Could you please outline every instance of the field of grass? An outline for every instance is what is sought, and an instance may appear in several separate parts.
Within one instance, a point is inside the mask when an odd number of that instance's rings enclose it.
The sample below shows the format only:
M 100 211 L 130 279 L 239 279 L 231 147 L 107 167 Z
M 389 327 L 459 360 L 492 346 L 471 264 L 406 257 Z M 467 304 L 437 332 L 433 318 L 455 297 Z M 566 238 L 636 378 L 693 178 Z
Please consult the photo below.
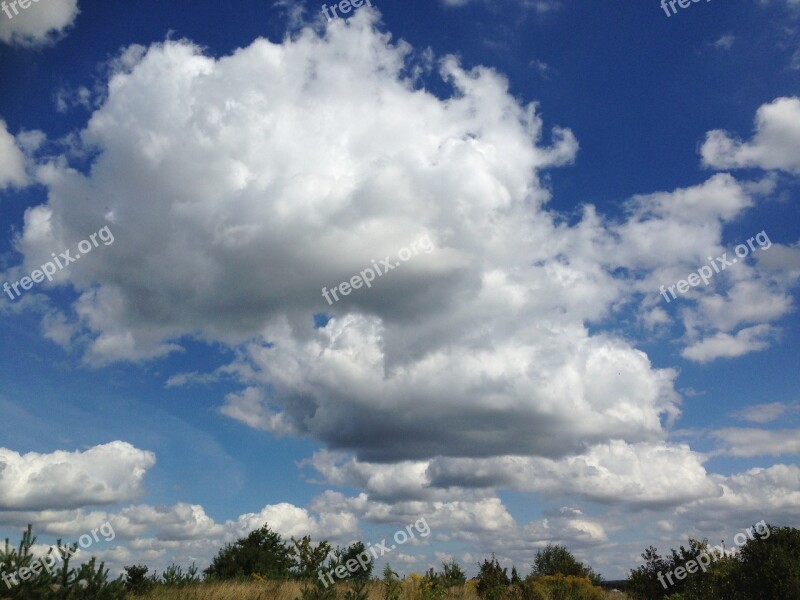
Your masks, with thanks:
M 178 588 L 157 587 L 145 596 L 129 596 L 130 599 L 151 600 L 294 600 L 300 596 L 303 584 L 296 582 L 223 582 L 219 583 L 204 583 Z M 469 584 L 451 588 L 443 600 L 479 600 L 474 585 Z M 422 600 L 422 595 L 417 583 L 408 580 L 403 582 L 401 600 Z M 369 600 L 383 600 L 383 585 L 377 581 L 369 584 Z M 605 592 L 605 599 L 610 600 L 625 600 L 626 596 L 621 593 Z M 345 587 L 340 587 L 340 597 L 344 592 Z

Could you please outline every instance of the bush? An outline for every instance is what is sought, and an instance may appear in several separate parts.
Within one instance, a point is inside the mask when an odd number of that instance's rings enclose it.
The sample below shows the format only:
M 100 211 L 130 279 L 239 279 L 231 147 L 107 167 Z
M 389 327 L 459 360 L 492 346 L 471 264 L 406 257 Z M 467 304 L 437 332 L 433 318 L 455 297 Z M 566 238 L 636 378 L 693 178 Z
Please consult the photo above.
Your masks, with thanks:
M 397 573 L 393 571 L 388 562 L 384 567 L 382 580 L 383 588 L 383 592 L 382 596 L 383 600 L 400 600 L 400 598 L 402 587 Z
M 478 579 L 477 591 L 480 597 L 490 600 L 498 600 L 502 598 L 510 582 L 505 569 L 500 566 L 493 554 L 491 561 L 485 559 L 483 563 L 479 565 L 480 569 Z
M 28 526 L 17 549 L 12 548 L 7 538 L 5 542 L 5 549 L 0 552 L 0 574 L 3 580 L 2 597 L 12 600 L 45 600 L 58 599 L 81 600 L 123 600 L 125 596 L 125 588 L 122 578 L 109 581 L 107 570 L 102 562 L 98 565 L 94 557 L 77 569 L 69 567 L 71 556 L 77 552 L 78 544 L 64 545 L 58 539 L 56 552 L 51 548 L 44 559 L 35 559 L 30 551 L 36 539 L 32 534 L 32 525 Z M 25 569 L 26 579 L 22 579 L 19 574 L 20 569 Z M 53 562 L 49 569 L 44 566 Z
M 443 584 L 448 588 L 463 585 L 466 581 L 466 575 L 458 564 L 458 563 L 453 560 L 449 562 L 442 562 L 442 569 L 441 579 Z
M 591 568 L 578 561 L 564 546 L 548 544 L 545 549 L 537 551 L 532 568 L 531 576 L 536 577 L 559 575 L 579 577 L 587 577 L 595 584 L 600 584 L 602 579 L 599 575 L 595 574 Z
M 588 577 L 556 574 L 528 578 L 526 583 L 531 589 L 531 597 L 536 598 L 540 597 L 552 600 L 603 600 L 605 596 L 602 589 L 593 585 Z
M 143 565 L 124 566 L 126 574 L 125 579 L 125 587 L 128 592 L 137 595 L 142 595 L 148 592 L 155 583 L 154 578 L 147 578 L 148 567 Z
M 250 533 L 247 537 L 239 539 L 235 544 L 228 544 L 220 550 L 204 573 L 207 577 L 223 580 L 249 578 L 254 572 L 271 579 L 288 579 L 295 564 L 292 551 L 283 541 L 280 535 L 272 530 L 266 525 Z
M 771 535 L 762 539 L 749 540 L 742 548 L 739 557 L 739 568 L 734 572 L 732 577 L 736 591 L 745 599 L 776 598 L 800 598 L 800 530 L 789 527 L 768 527 Z

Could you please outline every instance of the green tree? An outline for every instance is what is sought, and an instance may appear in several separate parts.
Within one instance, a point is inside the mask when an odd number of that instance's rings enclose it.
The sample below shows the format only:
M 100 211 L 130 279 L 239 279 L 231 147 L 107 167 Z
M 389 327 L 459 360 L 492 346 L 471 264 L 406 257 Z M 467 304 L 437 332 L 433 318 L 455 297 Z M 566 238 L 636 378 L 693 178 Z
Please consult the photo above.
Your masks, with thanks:
M 455 560 L 450 560 L 452 561 L 442 563 L 442 569 L 441 579 L 443 584 L 447 587 L 453 587 L 463 585 L 466 581 L 466 575 Z
M 550 576 L 559 574 L 567 576 L 586 577 L 590 579 L 593 584 L 598 584 L 603 580 L 590 567 L 586 566 L 575 558 L 565 546 L 549 544 L 542 550 L 538 550 L 534 562 L 531 575 L 535 577 Z
M 347 573 L 344 579 L 370 579 L 374 565 L 372 559 L 372 555 L 365 547 L 362 541 L 358 541 L 343 549 L 337 548 L 334 552 L 335 557 L 330 563 L 329 568 L 334 568 L 337 566 L 344 566 L 347 571 Z M 346 567 L 349 561 L 351 569 Z M 355 566 L 350 561 L 355 561 Z M 361 562 L 358 561 L 360 556 Z
M 749 540 L 742 548 L 738 556 L 739 566 L 733 575 L 734 586 L 739 596 L 745 600 L 767 598 L 800 598 L 800 530 L 789 527 L 769 527 L 770 535 L 762 539 Z
M 662 600 L 668 592 L 659 581 L 658 573 L 664 575 L 671 570 L 671 563 L 659 555 L 655 547 L 649 546 L 641 555 L 646 564 L 632 570 L 628 578 L 628 584 L 627 593 L 635 600 Z
M 507 569 L 502 568 L 493 554 L 491 561 L 486 559 L 479 566 L 479 570 L 477 590 L 480 597 L 489 600 L 500 600 L 505 594 L 506 589 L 510 583 L 507 573 Z
M 521 585 L 523 582 L 519 575 L 515 566 L 512 566 L 511 579 L 511 584 L 517 586 Z
M 383 600 L 400 600 L 401 590 L 401 586 L 398 574 L 392 570 L 388 562 L 387 563 L 384 568 L 382 581 L 383 585 L 383 592 L 382 596 Z
M 148 566 L 142 565 L 124 566 L 125 574 L 125 587 L 127 591 L 135 595 L 142 595 L 148 592 L 155 583 L 154 578 L 148 578 L 146 575 L 149 570 Z
M 330 544 L 326 541 L 319 542 L 316 546 L 312 544 L 310 536 L 307 535 L 299 540 L 291 538 L 294 545 L 293 552 L 295 563 L 295 573 L 298 578 L 303 579 L 309 579 L 317 577 L 319 572 L 322 568 L 325 560 L 331 550 Z
M 266 524 L 260 528 L 241 538 L 235 544 L 228 544 L 220 550 L 204 573 L 208 577 L 224 580 L 229 579 L 245 578 L 254 573 L 273 579 L 285 579 L 290 577 L 292 568 L 295 564 L 292 549 L 285 544 L 279 534 L 273 531 Z

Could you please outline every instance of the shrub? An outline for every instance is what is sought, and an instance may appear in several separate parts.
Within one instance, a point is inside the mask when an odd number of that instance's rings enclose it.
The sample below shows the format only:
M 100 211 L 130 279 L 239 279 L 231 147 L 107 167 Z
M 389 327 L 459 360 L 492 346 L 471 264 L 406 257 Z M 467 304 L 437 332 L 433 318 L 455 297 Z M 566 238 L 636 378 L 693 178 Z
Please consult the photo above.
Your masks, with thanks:
M 153 578 L 147 578 L 148 567 L 143 565 L 124 566 L 126 574 L 125 579 L 125 587 L 128 592 L 137 595 L 142 595 L 148 592 L 155 582 Z
M 384 567 L 382 580 L 383 588 L 383 592 L 382 596 L 383 600 L 400 600 L 401 590 L 401 586 L 398 575 L 397 573 L 393 571 L 388 562 Z
M 762 539 L 749 540 L 741 549 L 739 556 L 739 568 L 734 572 L 732 577 L 736 591 L 745 599 L 768 598 L 800 598 L 800 530 L 789 527 L 769 527 L 770 535 Z
M 601 583 L 602 579 L 599 575 L 595 574 L 591 568 L 578 561 L 564 546 L 548 544 L 543 550 L 537 551 L 532 568 L 532 576 L 536 577 L 557 575 L 558 574 L 567 576 L 582 577 L 587 577 L 595 584 Z
M 221 580 L 246 578 L 255 573 L 274 579 L 286 579 L 290 577 L 292 568 L 295 564 L 293 557 L 293 552 L 283 541 L 280 535 L 272 530 L 266 525 L 252 532 L 246 538 L 241 538 L 234 544 L 228 544 L 217 553 L 211 564 L 204 572 L 206 576 Z
M 463 585 L 466 580 L 466 575 L 456 561 L 452 560 L 449 562 L 442 562 L 442 570 L 441 579 L 444 586 L 449 587 L 453 587 Z
M 77 569 L 69 567 L 71 556 L 77 552 L 78 544 L 64 545 L 58 539 L 56 551 L 51 548 L 44 559 L 34 558 L 30 550 L 36 539 L 32 534 L 32 525 L 28 526 L 17 549 L 12 548 L 6 538 L 4 551 L 0 551 L 0 573 L 3 577 L 2 592 L 4 599 L 17 600 L 49 600 L 57 598 L 75 600 L 122 600 L 125 596 L 125 588 L 122 578 L 109 581 L 107 570 L 102 562 L 98 565 L 94 557 Z M 26 580 L 22 579 L 19 575 L 20 569 L 25 569 Z M 49 569 L 45 567 L 45 561 L 54 563 Z
M 479 566 L 480 569 L 478 579 L 477 591 L 480 597 L 490 600 L 498 600 L 502 598 L 510 582 L 505 569 L 501 567 L 493 554 L 491 561 L 486 559 Z
M 588 577 L 556 574 L 534 577 L 530 577 L 526 583 L 531 589 L 531 597 L 535 598 L 539 597 L 554 600 L 603 600 L 605 596 L 602 589 L 593 585 Z

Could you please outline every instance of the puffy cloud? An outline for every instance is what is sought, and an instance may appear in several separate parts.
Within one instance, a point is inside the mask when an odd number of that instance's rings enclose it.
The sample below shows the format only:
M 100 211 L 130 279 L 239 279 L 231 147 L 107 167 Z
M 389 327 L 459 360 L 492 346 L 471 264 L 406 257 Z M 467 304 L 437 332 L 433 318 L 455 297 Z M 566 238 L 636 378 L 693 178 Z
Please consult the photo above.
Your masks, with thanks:
M 770 456 L 779 456 L 789 454 L 800 454 L 800 429 L 783 429 L 773 430 L 749 428 L 727 428 L 712 432 L 713 436 L 722 442 L 724 446 L 716 453 L 723 455 L 741 457 Z M 767 416 L 762 413 L 758 417 Z
M 585 454 L 558 460 L 513 456 L 491 459 L 436 459 L 430 467 L 431 485 L 457 485 L 465 487 L 508 486 L 520 490 L 544 492 L 550 495 L 577 494 L 596 502 L 637 506 L 655 506 L 678 505 L 692 500 L 718 495 L 720 490 L 707 474 L 702 464 L 702 457 L 691 451 L 687 445 L 651 444 L 626 444 L 620 440 L 592 447 Z
M 800 175 L 800 97 L 781 97 L 768 104 L 761 105 L 756 114 L 756 133 L 751 141 L 746 142 L 730 137 L 726 131 L 718 130 L 709 132 L 701 149 L 702 160 L 706 166 L 722 169 L 756 167 L 764 169 L 777 169 Z
M 8 3 L 5 14 L 0 19 L 0 40 L 8 44 L 23 46 L 40 46 L 55 43 L 74 22 L 79 13 L 77 0 L 35 0 L 26 8 L 10 8 L 12 3 Z
M 25 157 L 16 142 L 14 137 L 9 132 L 5 121 L 0 118 L 0 189 L 12 186 L 23 187 L 27 182 L 27 177 L 25 169 Z
M 300 430 L 326 442 L 330 448 L 354 451 L 361 460 L 384 462 L 445 456 L 473 456 L 524 453 L 554 456 L 576 451 L 588 444 L 614 438 L 650 440 L 662 437 L 660 415 L 674 411 L 677 398 L 671 388 L 674 372 L 653 370 L 645 355 L 612 338 L 601 336 L 587 337 L 583 328 L 516 325 L 516 332 L 490 345 L 491 339 L 434 351 L 401 365 L 392 365 L 382 326 L 374 319 L 353 316 L 332 320 L 308 341 L 300 344 L 285 326 L 274 328 L 269 346 L 250 346 L 249 376 L 271 385 L 273 402 L 283 407 L 286 418 Z
M 628 444 L 618 440 L 589 448 L 585 453 L 556 460 L 538 457 L 506 456 L 487 458 L 453 458 L 439 457 L 426 461 L 407 461 L 390 465 L 364 462 L 335 453 L 318 452 L 310 462 L 325 478 L 326 483 L 342 487 L 354 487 L 368 492 L 370 501 L 380 503 L 429 502 L 456 497 L 473 501 L 481 495 L 492 494 L 495 488 L 499 488 L 542 493 L 550 497 L 579 495 L 590 501 L 616 505 L 623 504 L 636 507 L 675 506 L 695 500 L 719 495 L 722 491 L 706 472 L 703 465 L 704 457 L 690 450 L 689 446 L 660 443 Z
M 792 522 L 800 518 L 800 466 L 795 465 L 777 464 L 767 468 L 753 468 L 741 473 L 728 476 L 714 475 L 713 479 L 722 487 L 722 493 L 719 497 L 700 500 L 679 508 L 677 513 L 689 515 L 693 521 L 697 522 L 704 518 L 718 522 L 733 522 L 737 520 L 751 523 L 768 516 L 776 522 Z
M 317 312 L 327 307 L 319 290 L 345 280 L 427 232 L 438 251 L 416 258 L 380 280 L 368 293 L 352 294 L 339 310 L 361 310 L 401 318 L 430 300 L 431 310 L 443 312 L 453 303 L 444 288 L 462 295 L 474 293 L 495 254 L 512 260 L 512 251 L 503 242 L 519 215 L 548 197 L 533 175 L 538 170 L 570 161 L 578 148 L 570 131 L 555 128 L 553 147 L 535 145 L 546 133 L 534 105 L 522 106 L 509 94 L 506 80 L 490 69 L 465 70 L 451 57 L 440 62 L 441 75 L 456 92 L 444 101 L 418 88 L 404 73 L 411 60 L 409 46 L 374 32 L 371 11 L 359 11 L 347 25 L 337 19 L 322 38 L 308 30 L 284 46 L 261 39 L 232 55 L 215 61 L 187 42 L 157 44 L 113 76 L 105 103 L 94 113 L 81 139 L 101 152 L 89 178 L 53 164 L 40 169 L 40 181 L 50 187 L 51 201 L 28 211 L 19 245 L 28 262 L 40 264 L 56 248 L 67 247 L 109 222 L 118 242 L 62 273 L 58 281 L 84 291 L 74 310 L 94 338 L 87 357 L 95 363 L 158 357 L 179 349 L 171 340 L 192 334 L 233 343 L 249 338 L 275 315 Z M 333 116 L 358 113 L 362 118 L 341 122 Z M 401 298 L 396 292 L 399 288 L 417 291 Z
M 23 455 L 5 448 L 0 448 L 0 510 L 36 510 L 70 508 L 86 505 L 111 503 L 130 500 L 142 494 L 141 484 L 145 474 L 155 463 L 155 455 L 151 452 L 140 450 L 126 442 L 117 441 L 93 447 L 83 452 L 56 451 L 50 454 L 28 453 Z
M 775 329 L 767 324 L 744 328 L 732 335 L 720 332 L 710 337 L 707 337 L 688 346 L 681 353 L 684 358 L 702 363 L 707 363 L 722 357 L 737 357 L 752 352 L 766 349 L 769 345 L 770 340 L 775 334 Z

